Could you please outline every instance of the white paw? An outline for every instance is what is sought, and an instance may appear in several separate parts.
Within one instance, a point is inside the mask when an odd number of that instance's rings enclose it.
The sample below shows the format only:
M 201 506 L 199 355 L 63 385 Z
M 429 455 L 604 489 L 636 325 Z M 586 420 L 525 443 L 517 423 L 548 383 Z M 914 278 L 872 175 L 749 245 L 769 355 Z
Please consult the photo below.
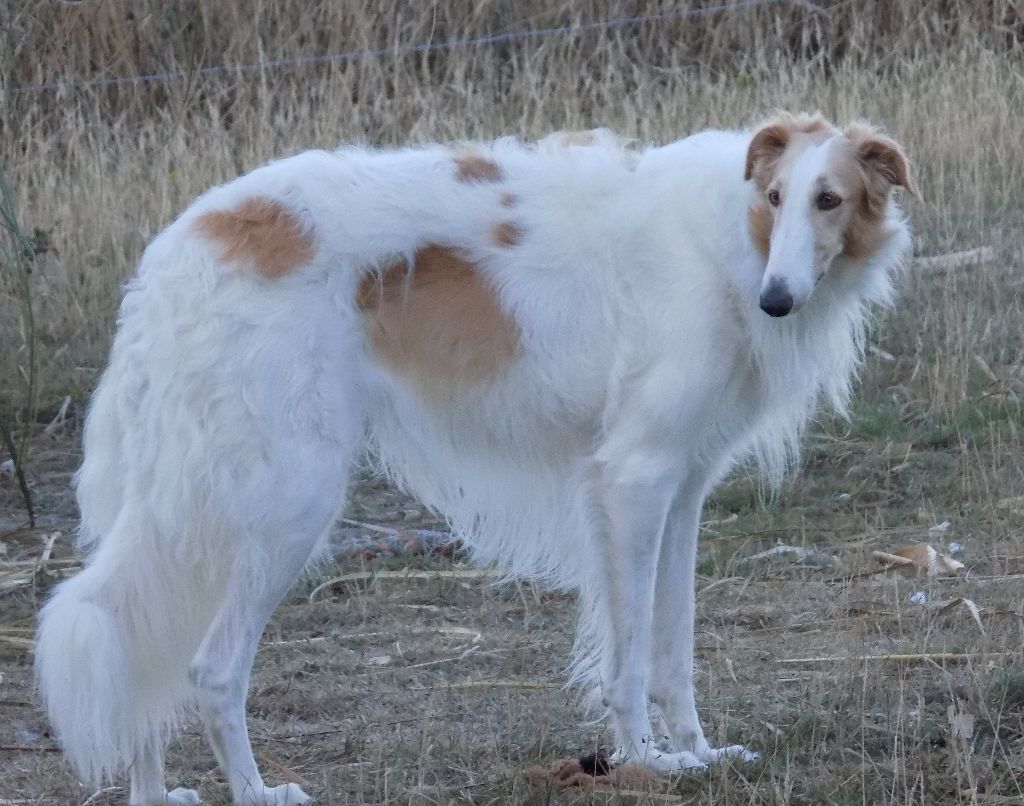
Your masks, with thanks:
M 640 753 L 620 747 L 608 760 L 613 767 L 623 764 L 635 764 L 642 765 L 657 772 L 678 772 L 682 770 L 693 770 L 706 769 L 707 765 L 725 758 L 735 758 L 747 762 L 757 761 L 761 755 L 741 745 L 733 745 L 720 748 L 707 748 L 700 752 L 683 751 L 677 752 L 665 752 L 648 743 Z
M 165 803 L 169 806 L 198 806 L 201 801 L 199 796 L 196 790 L 178 787 L 167 793 L 165 797 Z
M 745 762 L 753 762 L 759 760 L 760 754 L 742 745 L 733 745 L 720 748 L 709 748 L 699 756 L 706 763 L 711 763 L 719 760 L 723 758 L 736 758 Z
M 258 803 L 264 806 L 299 806 L 308 802 L 311 798 L 296 783 L 288 783 L 273 787 L 264 787 L 262 796 Z
M 694 753 L 686 751 L 671 753 L 659 750 L 653 746 L 647 746 L 643 753 L 639 753 L 619 747 L 609 759 L 609 763 L 613 766 L 617 766 L 621 764 L 638 764 L 657 772 L 678 772 L 682 770 L 704 769 L 708 765 Z

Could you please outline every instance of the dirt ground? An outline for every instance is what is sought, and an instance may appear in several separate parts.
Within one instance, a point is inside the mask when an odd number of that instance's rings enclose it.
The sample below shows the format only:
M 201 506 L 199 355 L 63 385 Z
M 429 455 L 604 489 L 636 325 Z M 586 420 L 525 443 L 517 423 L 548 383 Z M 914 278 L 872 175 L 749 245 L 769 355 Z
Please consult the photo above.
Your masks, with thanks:
M 763 760 L 610 789 L 560 791 L 545 779 L 527 781 L 526 770 L 609 746 L 602 724 L 586 721 L 575 693 L 562 688 L 576 611 L 572 596 L 541 591 L 528 584 L 497 587 L 487 575 L 387 575 L 341 581 L 310 595 L 326 579 L 362 571 L 467 571 L 458 554 L 339 561 L 302 580 L 274 616 L 257 659 L 248 706 L 252 738 L 267 781 L 294 780 L 324 804 L 534 804 L 561 803 L 1024 804 L 1024 668 L 1022 664 L 1024 552 L 1019 468 L 1012 452 L 973 446 L 952 433 L 898 444 L 825 425 L 811 436 L 800 475 L 772 501 L 745 475 L 717 491 L 707 510 L 699 572 L 698 697 L 707 734 L 713 743 L 748 743 L 763 753 Z M 35 704 L 31 680 L 31 633 L 35 613 L 56 579 L 75 570 L 70 541 L 75 512 L 67 488 L 76 461 L 77 426 L 71 421 L 38 441 L 32 475 L 41 520 L 36 530 L 18 529 L 22 514 L 12 481 L 0 480 L 0 804 L 110 804 L 127 802 L 124 789 L 87 790 L 70 775 Z M 346 514 L 356 521 L 401 529 L 444 529 L 424 509 L 378 480 L 360 478 Z M 195 725 L 170 747 L 168 782 L 198 788 L 208 804 L 227 803 L 227 789 Z M 881 573 L 872 552 L 920 542 L 954 550 L 966 569 L 943 575 Z M 750 559 L 780 543 L 811 550 L 801 561 L 793 551 Z

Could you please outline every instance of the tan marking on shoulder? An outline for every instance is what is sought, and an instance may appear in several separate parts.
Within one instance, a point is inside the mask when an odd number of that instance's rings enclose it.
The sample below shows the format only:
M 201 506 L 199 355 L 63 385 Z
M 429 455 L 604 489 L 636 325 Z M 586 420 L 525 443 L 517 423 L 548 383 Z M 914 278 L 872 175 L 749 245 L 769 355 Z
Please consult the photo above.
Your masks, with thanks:
M 479 154 L 463 154 L 453 158 L 456 168 L 455 179 L 461 182 L 497 182 L 502 180 L 503 174 L 499 165 L 491 159 Z
M 517 358 L 520 352 L 519 327 L 501 306 L 495 293 L 479 269 L 452 248 L 432 243 L 418 250 L 411 267 L 403 259 L 378 271 L 370 271 L 361 279 L 356 298 L 357 306 L 363 311 L 365 327 L 373 352 L 386 364 L 400 374 L 411 377 L 421 388 L 443 394 L 455 384 L 484 380 Z
M 510 248 L 518 244 L 522 239 L 524 233 L 518 225 L 509 221 L 501 221 L 494 224 L 491 229 L 491 239 L 498 245 L 503 247 Z
M 208 211 L 196 219 L 194 226 L 205 237 L 220 244 L 221 250 L 220 260 L 251 266 L 268 279 L 278 278 L 309 262 L 314 256 L 314 239 L 298 217 L 277 201 L 264 197 L 250 197 L 233 209 Z

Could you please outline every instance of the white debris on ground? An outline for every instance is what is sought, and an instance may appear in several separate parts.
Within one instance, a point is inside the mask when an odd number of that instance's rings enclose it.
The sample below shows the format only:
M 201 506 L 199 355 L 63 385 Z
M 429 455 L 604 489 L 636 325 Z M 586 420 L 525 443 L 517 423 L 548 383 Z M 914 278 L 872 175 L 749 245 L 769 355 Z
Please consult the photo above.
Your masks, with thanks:
M 964 568 L 964 564 L 943 553 L 926 543 L 918 543 L 895 549 L 891 552 L 873 551 L 872 555 L 876 560 L 893 568 L 916 571 L 925 570 L 929 576 L 949 575 L 957 573 Z
M 837 557 L 827 552 L 812 547 L 810 548 L 785 544 L 779 541 L 774 547 L 750 556 L 748 560 L 780 560 L 813 566 L 836 566 L 839 561 Z

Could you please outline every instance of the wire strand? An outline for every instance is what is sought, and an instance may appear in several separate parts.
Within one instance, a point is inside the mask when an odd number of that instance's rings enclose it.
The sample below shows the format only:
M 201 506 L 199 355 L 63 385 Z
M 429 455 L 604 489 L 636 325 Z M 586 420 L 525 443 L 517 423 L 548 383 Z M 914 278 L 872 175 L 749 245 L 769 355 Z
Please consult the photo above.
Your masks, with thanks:
M 805 6 L 807 0 L 738 0 L 734 2 L 701 8 L 687 9 L 587 23 L 486 35 L 481 37 L 421 43 L 382 48 L 357 50 L 334 54 L 273 59 L 250 64 L 218 65 L 189 70 L 85 80 L 62 81 L 12 88 L 11 93 L 31 93 L 76 88 L 97 87 L 176 80 L 197 76 L 207 76 L 222 73 L 246 73 L 275 68 L 316 64 L 355 62 L 371 58 L 406 55 L 489 45 L 570 34 L 574 35 L 597 30 L 612 30 L 642 24 L 709 15 L 770 5 L 785 4 Z

